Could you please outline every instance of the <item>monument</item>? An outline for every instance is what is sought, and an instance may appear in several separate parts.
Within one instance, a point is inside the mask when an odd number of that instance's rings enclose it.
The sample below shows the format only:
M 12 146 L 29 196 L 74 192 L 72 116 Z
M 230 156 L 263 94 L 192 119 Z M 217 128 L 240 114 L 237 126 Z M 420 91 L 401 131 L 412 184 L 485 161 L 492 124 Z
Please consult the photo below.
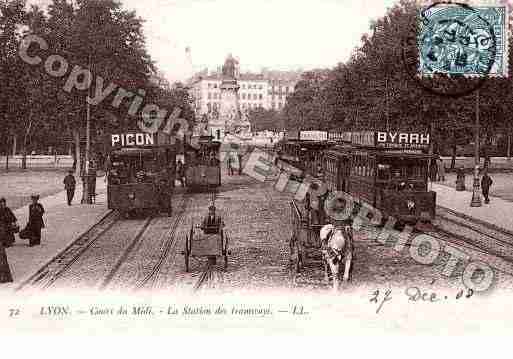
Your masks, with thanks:
M 237 79 L 238 75 L 238 62 L 230 54 L 226 59 L 222 69 L 222 81 L 220 86 L 221 96 L 220 107 L 218 112 L 211 120 L 209 124 L 211 134 L 217 139 L 223 140 L 228 136 L 232 142 L 234 138 L 247 139 L 251 139 L 251 127 L 249 122 L 246 117 L 241 114 L 239 100 L 239 87 Z

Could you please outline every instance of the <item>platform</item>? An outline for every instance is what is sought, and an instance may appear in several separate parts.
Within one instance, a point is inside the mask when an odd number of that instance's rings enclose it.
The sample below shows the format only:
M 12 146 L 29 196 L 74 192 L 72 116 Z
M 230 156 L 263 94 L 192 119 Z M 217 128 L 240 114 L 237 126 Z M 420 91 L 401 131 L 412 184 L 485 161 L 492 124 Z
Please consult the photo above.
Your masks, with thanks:
M 472 198 L 472 192 L 468 191 L 457 191 L 453 188 L 446 185 L 431 183 L 430 188 L 438 194 L 436 200 L 438 205 L 445 207 L 462 214 L 493 225 L 507 231 L 513 232 L 513 202 L 496 197 L 490 195 L 490 203 L 486 204 L 482 198 L 482 207 L 471 207 L 470 205 Z
M 85 205 L 79 204 L 82 197 L 82 185 L 77 186 L 72 206 L 67 206 L 66 192 L 62 191 L 54 195 L 42 198 L 39 201 L 45 209 L 44 219 L 45 227 L 42 231 L 41 246 L 28 247 L 28 240 L 23 240 L 16 234 L 16 241 L 12 247 L 6 249 L 8 260 L 14 280 L 13 283 L 2 285 L 0 291 L 8 289 L 14 289 L 45 264 L 52 259 L 107 214 L 106 185 L 103 178 L 98 178 L 96 186 L 96 204 Z M 25 226 L 28 220 L 28 205 L 13 211 L 21 228 Z

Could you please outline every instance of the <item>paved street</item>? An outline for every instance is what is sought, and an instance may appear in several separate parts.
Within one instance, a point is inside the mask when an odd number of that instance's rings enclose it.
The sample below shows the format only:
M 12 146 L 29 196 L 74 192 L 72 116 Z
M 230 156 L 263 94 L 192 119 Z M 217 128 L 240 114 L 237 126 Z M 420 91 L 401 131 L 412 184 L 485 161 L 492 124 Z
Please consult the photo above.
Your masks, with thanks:
M 312 251 L 300 273 L 296 275 L 289 265 L 289 250 L 288 241 L 291 231 L 289 202 L 292 198 L 290 194 L 278 192 L 272 187 L 273 181 L 259 182 L 247 176 L 228 176 L 223 172 L 223 183 L 216 198 L 216 206 L 224 219 L 231 253 L 229 257 L 227 270 L 223 271 L 221 258 L 214 268 L 206 290 L 216 293 L 232 293 L 252 291 L 269 293 L 286 291 L 292 293 L 326 291 L 330 288 L 325 284 L 322 261 L 318 251 Z M 185 245 L 185 239 L 192 225 L 198 225 L 204 216 L 211 201 L 211 195 L 207 193 L 186 194 L 179 186 L 176 195 L 173 217 L 160 217 L 154 220 L 137 240 L 134 236 L 142 230 L 145 222 L 144 218 L 120 221 L 115 224 L 109 235 L 102 237 L 83 253 L 49 290 L 68 289 L 99 289 L 109 276 L 105 289 L 120 291 L 132 290 L 152 272 L 159 261 L 158 273 L 142 289 L 190 293 L 206 267 L 206 259 L 192 260 L 190 273 L 185 272 L 183 252 Z M 398 253 L 391 243 L 383 244 L 376 240 L 379 229 L 372 227 L 365 227 L 356 233 L 353 281 L 342 290 L 354 292 L 366 291 L 374 287 L 403 287 L 424 285 L 456 292 L 463 288 L 461 281 L 462 266 L 457 267 L 454 275 L 448 278 L 441 274 L 448 259 L 447 253 L 442 253 L 432 265 L 419 264 L 412 259 L 408 245 Z M 497 269 L 497 284 L 502 289 L 513 288 L 513 266 L 501 259 L 486 253 L 456 238 L 441 239 L 443 245 L 449 244 L 467 253 L 475 260 L 482 260 Z M 20 260 L 27 260 L 14 248 L 9 251 L 17 275 Z M 167 241 L 171 241 L 170 251 L 162 257 Z M 181 216 L 179 207 L 185 202 L 185 210 Z M 173 223 L 177 223 L 176 231 L 170 232 Z M 50 221 L 48 232 L 52 231 L 54 223 Z M 68 234 L 65 241 L 69 242 L 72 237 Z M 64 216 L 57 206 L 54 210 Z

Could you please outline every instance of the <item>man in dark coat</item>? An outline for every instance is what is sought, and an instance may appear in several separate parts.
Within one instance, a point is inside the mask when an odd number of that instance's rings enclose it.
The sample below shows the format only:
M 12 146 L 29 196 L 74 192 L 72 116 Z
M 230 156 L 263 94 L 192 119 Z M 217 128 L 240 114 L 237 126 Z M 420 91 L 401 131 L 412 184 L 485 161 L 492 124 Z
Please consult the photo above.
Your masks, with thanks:
M 238 163 L 239 167 L 238 168 L 238 174 L 241 175 L 242 175 L 243 169 L 243 160 L 242 162 L 243 157 L 242 153 L 237 153 Z
M 219 233 L 220 229 L 222 229 L 224 225 L 224 224 L 220 216 L 217 216 L 215 212 L 216 209 L 214 205 L 209 206 L 209 214 L 203 220 L 202 225 L 201 227 L 206 234 L 214 234 Z
M 73 171 L 70 170 L 67 176 L 65 177 L 63 182 L 67 193 L 67 202 L 70 207 L 74 196 L 76 185 L 76 181 L 73 175 Z
M 481 182 L 481 186 L 483 195 L 485 199 L 485 203 L 489 203 L 489 190 L 493 182 L 491 178 L 488 174 L 486 170 L 485 169 Z
M 0 241 L 4 247 L 10 247 L 15 241 L 13 228 L 16 226 L 17 219 L 11 210 L 6 206 L 6 202 L 5 198 L 0 198 Z
M 0 240 L 0 283 L 6 283 L 13 282 L 13 280 L 9 265 L 7 259 L 7 257 L 5 249 L 2 242 Z M 2 235 L 1 231 L 3 230 L 1 228 L 0 230 L 0 236 Z
M 40 245 L 41 235 L 41 229 L 44 228 L 43 215 L 45 211 L 42 205 L 38 203 L 39 195 L 31 195 L 32 203 L 29 207 L 29 220 L 27 226 L 27 228 L 30 234 L 29 241 L 29 246 Z
M 179 181 L 182 187 L 186 186 L 185 185 L 184 179 L 185 175 L 185 170 L 184 165 L 180 159 L 177 164 L 176 170 L 176 174 Z

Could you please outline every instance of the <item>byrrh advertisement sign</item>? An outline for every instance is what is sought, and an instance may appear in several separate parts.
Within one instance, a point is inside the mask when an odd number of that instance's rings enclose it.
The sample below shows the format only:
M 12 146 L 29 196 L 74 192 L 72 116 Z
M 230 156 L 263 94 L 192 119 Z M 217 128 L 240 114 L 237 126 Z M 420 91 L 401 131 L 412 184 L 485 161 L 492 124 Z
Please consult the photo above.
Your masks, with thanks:
M 430 135 L 425 133 L 406 132 L 390 131 L 389 132 L 383 131 L 376 131 L 376 146 L 378 147 L 394 149 L 425 149 L 429 147 L 430 141 Z
M 351 141 L 353 144 L 367 147 L 376 147 L 388 149 L 407 150 L 419 150 L 428 149 L 430 142 L 430 135 L 425 133 L 392 131 L 361 131 L 359 132 L 353 132 L 351 136 Z

